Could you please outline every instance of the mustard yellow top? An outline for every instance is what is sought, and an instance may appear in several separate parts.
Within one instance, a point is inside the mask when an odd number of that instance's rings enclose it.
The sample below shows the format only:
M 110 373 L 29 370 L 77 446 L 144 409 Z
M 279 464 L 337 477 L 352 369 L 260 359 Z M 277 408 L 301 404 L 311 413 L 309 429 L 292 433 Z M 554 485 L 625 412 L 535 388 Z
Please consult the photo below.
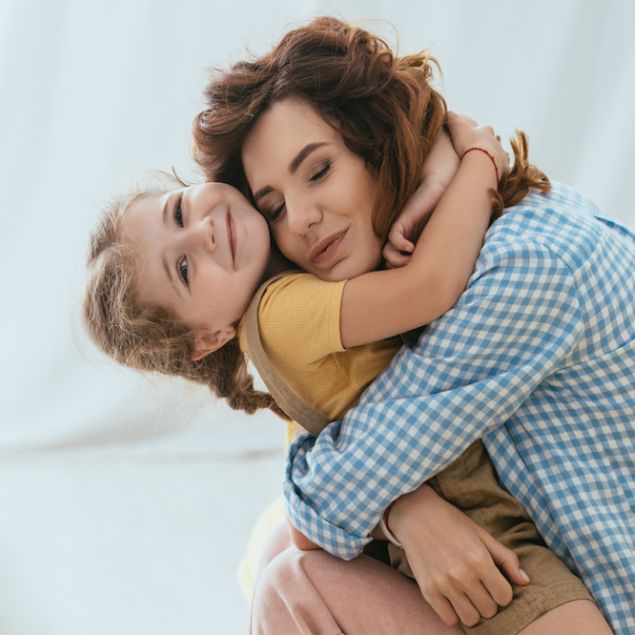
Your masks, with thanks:
M 345 282 L 326 282 L 306 273 L 294 273 L 273 281 L 262 296 L 258 309 L 258 322 L 261 341 L 274 370 L 298 396 L 325 414 L 329 420 L 339 419 L 355 404 L 364 388 L 384 369 L 402 343 L 396 338 L 346 349 L 342 346 L 340 332 L 340 309 Z M 239 334 L 241 348 L 249 355 L 245 331 L 241 323 Z

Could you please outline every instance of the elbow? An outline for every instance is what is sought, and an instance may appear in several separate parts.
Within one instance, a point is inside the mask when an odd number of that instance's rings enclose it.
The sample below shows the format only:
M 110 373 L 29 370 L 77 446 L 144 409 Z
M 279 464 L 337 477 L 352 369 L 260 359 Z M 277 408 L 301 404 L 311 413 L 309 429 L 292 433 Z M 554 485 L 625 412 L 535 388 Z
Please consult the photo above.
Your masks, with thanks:
M 465 290 L 465 281 L 458 283 L 452 283 L 449 281 L 438 280 L 438 284 L 435 285 L 435 289 L 431 297 L 434 298 L 434 304 L 436 309 L 435 313 L 440 317 L 452 308 L 456 303 Z
M 444 292 L 443 299 L 445 303 L 447 308 L 444 310 L 446 311 L 450 310 L 457 302 L 461 296 L 465 292 L 467 285 L 467 280 L 463 280 L 457 283 L 448 285 Z

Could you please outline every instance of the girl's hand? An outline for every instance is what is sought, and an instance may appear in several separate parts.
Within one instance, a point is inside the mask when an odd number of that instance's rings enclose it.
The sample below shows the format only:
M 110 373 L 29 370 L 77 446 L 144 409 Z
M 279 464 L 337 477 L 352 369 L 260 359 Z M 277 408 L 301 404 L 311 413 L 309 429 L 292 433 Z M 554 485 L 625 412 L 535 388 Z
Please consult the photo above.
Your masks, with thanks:
M 383 250 L 383 256 L 388 267 L 400 267 L 405 265 L 409 260 L 414 249 L 414 245 L 446 188 L 437 182 L 424 181 L 417 189 L 407 203 L 399 216 L 393 224 L 388 235 L 388 240 Z
M 499 138 L 491 126 L 478 126 L 475 121 L 470 118 L 450 111 L 447 115 L 447 123 L 457 155 L 461 158 L 469 148 L 479 147 L 487 151 L 496 163 L 496 169 L 499 179 L 509 171 L 509 156 L 501 144 Z
M 423 166 L 421 174 L 421 184 L 410 199 L 392 226 L 388 236 L 388 241 L 384 248 L 383 255 L 388 267 L 399 267 L 407 264 L 419 236 L 431 214 L 457 171 L 459 163 L 459 159 L 447 132 L 443 129 L 439 134 Z
M 476 625 L 481 617 L 492 618 L 500 606 L 507 606 L 512 600 L 512 587 L 496 565 L 501 567 L 515 584 L 524 585 L 530 581 L 520 568 L 518 558 L 514 552 L 501 544 L 486 531 L 424 484 L 419 489 L 396 500 L 390 511 L 389 524 L 392 531 L 404 547 L 411 567 L 424 598 L 447 625 L 454 625 L 459 621 L 468 626 Z

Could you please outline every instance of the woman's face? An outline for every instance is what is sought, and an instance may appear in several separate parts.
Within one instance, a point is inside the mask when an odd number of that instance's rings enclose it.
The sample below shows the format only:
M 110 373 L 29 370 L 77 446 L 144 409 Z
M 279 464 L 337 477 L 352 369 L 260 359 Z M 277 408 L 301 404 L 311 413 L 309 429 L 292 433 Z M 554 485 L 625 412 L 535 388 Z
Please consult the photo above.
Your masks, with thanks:
M 380 262 L 382 244 L 372 229 L 372 215 L 378 187 L 376 181 L 362 159 L 347 148 L 339 134 L 306 102 L 292 97 L 274 104 L 262 114 L 245 140 L 242 152 L 244 169 L 257 206 L 269 222 L 276 242 L 283 254 L 301 268 L 325 280 L 347 279 L 375 269 Z
M 270 252 L 270 237 L 266 221 L 235 188 L 221 183 L 207 183 L 161 195 L 140 197 L 131 204 L 125 214 L 123 222 L 124 238 L 132 242 L 141 264 L 137 272 L 137 286 L 141 301 L 165 307 L 195 330 L 208 333 L 207 343 L 222 345 L 233 335 L 233 326 L 243 315 L 265 272 Z

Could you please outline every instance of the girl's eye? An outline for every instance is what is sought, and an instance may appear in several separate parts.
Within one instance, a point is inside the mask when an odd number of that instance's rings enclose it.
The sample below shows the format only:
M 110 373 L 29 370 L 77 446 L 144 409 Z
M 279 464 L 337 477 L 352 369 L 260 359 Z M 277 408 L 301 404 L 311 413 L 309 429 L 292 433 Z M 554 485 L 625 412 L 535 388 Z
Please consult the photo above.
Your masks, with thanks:
M 309 180 L 312 182 L 316 182 L 320 180 L 326 176 L 329 172 L 331 168 L 331 163 L 327 162 L 320 170 L 312 175 Z
M 189 285 L 188 276 L 188 268 L 187 257 L 183 256 L 185 257 L 181 258 L 177 264 L 177 267 L 179 276 L 187 287 Z
M 181 200 L 179 199 L 175 205 L 174 216 L 176 222 L 179 227 L 183 228 L 184 225 L 181 204 Z

